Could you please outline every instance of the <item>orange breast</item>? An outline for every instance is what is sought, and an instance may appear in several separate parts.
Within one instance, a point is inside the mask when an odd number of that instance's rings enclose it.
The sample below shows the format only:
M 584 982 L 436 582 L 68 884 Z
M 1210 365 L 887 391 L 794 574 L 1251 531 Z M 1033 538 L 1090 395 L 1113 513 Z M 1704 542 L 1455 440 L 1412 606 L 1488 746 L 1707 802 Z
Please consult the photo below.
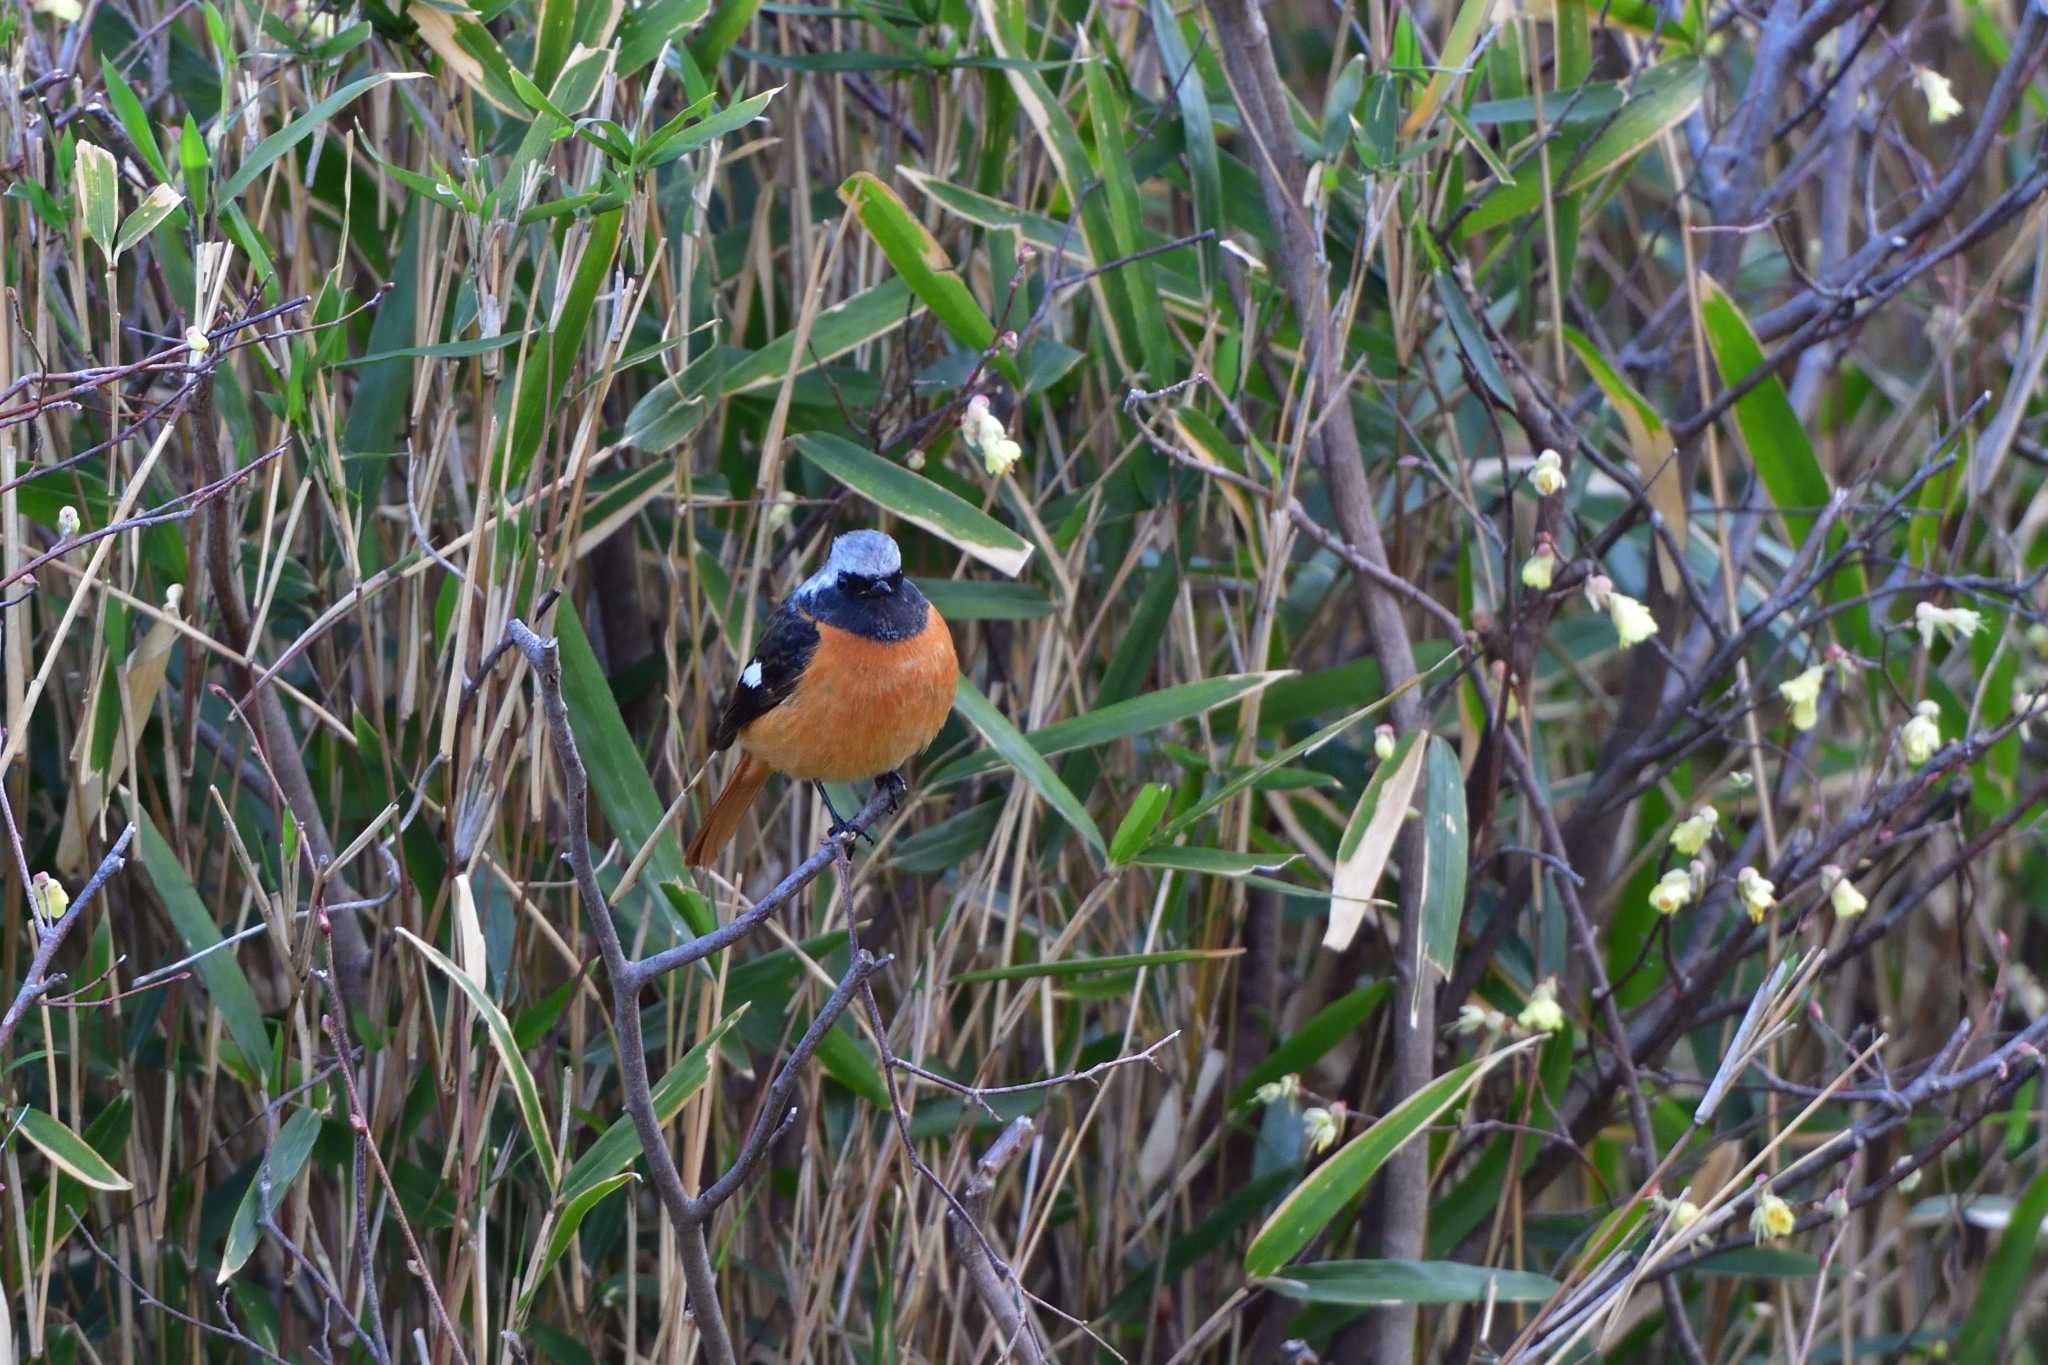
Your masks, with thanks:
M 954 698 L 959 669 L 949 628 L 934 608 L 921 634 L 902 641 L 877 642 L 820 621 L 818 645 L 792 697 L 741 730 L 739 745 L 778 771 L 801 780 L 858 781 L 897 769 L 928 746 L 944 723 Z

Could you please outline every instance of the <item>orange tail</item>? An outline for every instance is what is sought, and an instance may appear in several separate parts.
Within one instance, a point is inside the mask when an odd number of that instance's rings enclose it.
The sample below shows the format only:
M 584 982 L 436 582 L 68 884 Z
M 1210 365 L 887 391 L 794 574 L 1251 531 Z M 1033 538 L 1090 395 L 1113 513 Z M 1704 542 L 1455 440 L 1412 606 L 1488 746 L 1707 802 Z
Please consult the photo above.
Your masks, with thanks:
M 687 865 L 694 867 L 709 865 L 736 833 L 747 811 L 761 790 L 772 770 L 751 754 L 743 754 L 740 762 L 714 803 L 703 826 L 689 847 L 686 858 Z

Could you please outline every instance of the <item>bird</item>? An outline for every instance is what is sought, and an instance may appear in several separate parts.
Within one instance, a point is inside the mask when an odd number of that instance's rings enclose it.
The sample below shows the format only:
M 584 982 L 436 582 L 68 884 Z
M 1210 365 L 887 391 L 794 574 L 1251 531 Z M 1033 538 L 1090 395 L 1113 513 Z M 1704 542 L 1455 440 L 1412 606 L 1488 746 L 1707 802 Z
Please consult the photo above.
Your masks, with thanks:
M 737 744 L 743 753 L 687 851 L 688 866 L 707 866 L 730 841 L 771 772 L 816 784 L 874 779 L 896 797 L 905 789 L 899 770 L 932 742 L 951 711 L 960 671 L 950 628 L 923 593 L 903 575 L 901 551 L 889 534 L 858 529 L 834 538 L 823 567 L 799 585 L 771 616 L 751 658 L 738 676 L 711 737 L 714 753 Z M 849 828 L 834 808 L 834 834 Z

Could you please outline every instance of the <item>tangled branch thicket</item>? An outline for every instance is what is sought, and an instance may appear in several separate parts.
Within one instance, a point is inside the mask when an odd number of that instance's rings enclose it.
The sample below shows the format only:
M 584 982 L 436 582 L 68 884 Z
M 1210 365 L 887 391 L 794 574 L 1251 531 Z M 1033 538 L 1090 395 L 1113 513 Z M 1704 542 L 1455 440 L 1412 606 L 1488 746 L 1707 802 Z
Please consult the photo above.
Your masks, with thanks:
M 162 0 L 32 0 L 0 12 L 0 977 L 0 1359 L 354 1361 L 1208 1361 L 2038 1359 L 2044 1342 L 2036 1247 L 2047 1212 L 2041 713 L 2048 708 L 2048 7 L 2039 0 L 1189 3 L 366 0 L 362 8 Z M 686 870 L 717 708 L 768 612 L 842 530 L 888 528 L 960 645 L 956 716 L 894 794 L 832 790 L 856 837 L 805 787 L 777 784 L 715 871 Z

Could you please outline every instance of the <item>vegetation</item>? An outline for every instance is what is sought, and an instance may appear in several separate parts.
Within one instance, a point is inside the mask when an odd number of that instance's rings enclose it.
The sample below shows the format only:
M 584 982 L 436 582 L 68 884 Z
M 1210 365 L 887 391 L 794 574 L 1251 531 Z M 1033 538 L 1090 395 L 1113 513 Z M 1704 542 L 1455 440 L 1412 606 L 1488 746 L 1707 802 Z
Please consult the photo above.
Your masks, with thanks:
M 970 0 L 365 0 L 361 10 L 223 0 L 33 0 L 0 14 L 0 816 L 1 1360 L 780 1362 L 2040 1359 L 2047 1178 L 2041 747 L 2027 727 L 2048 696 L 2048 7 L 2037 0 L 1275 4 Z M 865 835 L 839 838 L 814 792 L 780 780 L 713 871 L 681 855 L 728 763 L 708 752 L 717 710 L 771 607 L 855 526 L 888 528 L 953 630 L 965 668 L 952 721 L 911 771 L 908 799 L 834 790 Z

